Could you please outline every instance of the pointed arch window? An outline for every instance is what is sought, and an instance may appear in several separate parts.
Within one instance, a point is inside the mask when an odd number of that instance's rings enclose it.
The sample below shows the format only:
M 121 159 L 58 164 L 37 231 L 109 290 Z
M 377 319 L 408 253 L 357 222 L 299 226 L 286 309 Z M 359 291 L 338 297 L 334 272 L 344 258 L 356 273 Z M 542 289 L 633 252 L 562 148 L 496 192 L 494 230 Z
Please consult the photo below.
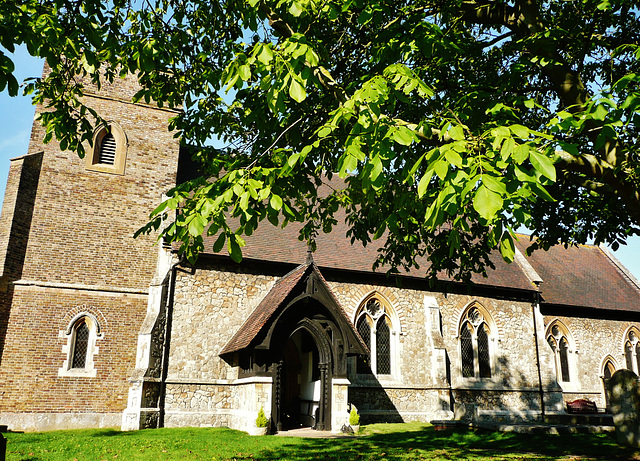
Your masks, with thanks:
M 73 346 L 71 360 L 71 368 L 76 369 L 84 369 L 86 365 L 90 331 L 86 321 L 83 317 L 82 319 L 77 322 L 73 334 Z
M 490 316 L 486 310 L 478 305 L 471 306 L 462 317 L 459 336 L 460 340 L 461 371 L 463 378 L 492 378 L 492 366 L 494 351 L 493 350 L 493 343 L 495 328 L 489 325 L 493 323 Z
M 637 328 L 633 327 L 627 332 L 625 339 L 624 350 L 626 368 L 634 372 L 640 376 L 640 332 Z
M 127 137 L 123 129 L 116 122 L 108 122 L 107 124 L 101 125 L 94 131 L 93 142 L 91 150 L 87 153 L 85 166 L 87 170 L 124 175 L 128 142 Z
M 560 383 L 568 383 L 572 381 L 572 356 L 574 349 L 572 340 L 566 327 L 558 321 L 552 322 L 547 330 L 547 341 L 553 352 L 554 356 L 556 371 L 556 375 Z
M 62 350 L 66 355 L 66 359 L 61 367 L 58 371 L 58 376 L 95 377 L 96 373 L 94 366 L 94 357 L 98 352 L 96 341 L 102 338 L 101 329 L 96 317 L 88 312 L 84 312 L 75 316 L 63 333 L 63 337 L 66 337 L 67 341 Z
M 612 361 L 611 360 L 607 360 L 604 365 L 603 368 L 603 376 L 605 380 L 606 380 L 610 379 L 615 372 L 615 367 Z
M 358 312 L 356 318 L 356 328 L 361 337 L 369 349 L 369 353 L 366 358 L 359 360 L 357 372 L 362 374 L 373 373 L 377 375 L 394 375 L 395 331 L 392 313 L 389 307 L 377 297 L 372 297 L 365 302 Z

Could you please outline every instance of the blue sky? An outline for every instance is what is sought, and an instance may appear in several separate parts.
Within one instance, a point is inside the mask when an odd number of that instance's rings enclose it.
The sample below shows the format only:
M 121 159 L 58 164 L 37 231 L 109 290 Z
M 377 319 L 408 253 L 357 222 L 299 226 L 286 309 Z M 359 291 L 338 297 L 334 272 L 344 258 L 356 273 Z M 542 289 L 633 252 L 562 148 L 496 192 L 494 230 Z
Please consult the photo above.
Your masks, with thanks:
M 29 98 L 25 97 L 10 98 L 5 90 L 0 95 L 0 200 L 4 195 L 9 165 L 9 159 L 23 155 L 27 152 L 28 143 L 34 116 L 34 109 Z M 627 246 L 623 246 L 614 254 L 631 272 L 636 278 L 640 280 L 640 236 L 629 240 Z M 42 71 L 43 62 L 29 56 L 25 48 L 21 46 L 13 57 L 15 63 L 19 81 L 27 77 L 38 77 Z

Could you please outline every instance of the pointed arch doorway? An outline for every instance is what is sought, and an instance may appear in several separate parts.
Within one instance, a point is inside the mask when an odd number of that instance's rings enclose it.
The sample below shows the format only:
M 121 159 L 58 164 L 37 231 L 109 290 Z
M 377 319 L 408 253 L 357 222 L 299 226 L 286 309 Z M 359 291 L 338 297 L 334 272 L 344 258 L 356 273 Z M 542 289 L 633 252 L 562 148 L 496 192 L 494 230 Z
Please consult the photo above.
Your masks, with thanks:
M 306 328 L 299 328 L 289 338 L 284 348 L 280 367 L 281 385 L 280 389 L 278 430 L 287 430 L 302 427 L 324 429 L 327 425 L 324 417 L 328 414 L 324 397 L 328 392 L 326 378 L 321 369 L 328 368 L 321 365 L 319 352 L 316 340 Z

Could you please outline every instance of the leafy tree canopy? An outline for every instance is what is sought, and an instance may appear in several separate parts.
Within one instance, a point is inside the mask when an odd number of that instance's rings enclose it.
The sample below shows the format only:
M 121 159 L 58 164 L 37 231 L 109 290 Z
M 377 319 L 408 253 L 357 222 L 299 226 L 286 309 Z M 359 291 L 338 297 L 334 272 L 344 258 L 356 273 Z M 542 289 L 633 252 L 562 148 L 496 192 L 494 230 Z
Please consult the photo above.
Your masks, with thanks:
M 173 188 L 143 231 L 157 229 L 166 217 L 171 221 L 164 231 L 193 260 L 203 248 L 203 232 L 219 236 L 213 250 L 228 249 L 234 259 L 240 259 L 244 239 L 265 219 L 278 225 L 300 220 L 302 237 L 313 242 L 318 232 L 330 230 L 340 210 L 345 211 L 351 240 L 367 243 L 381 238 L 379 263 L 396 269 L 416 265 L 416 258 L 428 255 L 433 276 L 439 270 L 465 278 L 490 266 L 489 251 L 498 247 L 505 260 L 514 259 L 513 231 L 523 224 L 534 231 L 537 247 L 594 240 L 616 246 L 640 231 L 640 164 L 638 156 L 640 117 L 640 26 L 638 2 L 623 0 L 452 0 L 244 0 L 144 0 L 139 2 L 82 0 L 16 0 L 0 2 L 0 44 L 9 51 L 24 42 L 32 55 L 46 58 L 52 70 L 46 78 L 30 82 L 25 89 L 51 109 L 41 116 L 51 138 L 54 134 L 63 148 L 83 152 L 82 142 L 89 142 L 96 114 L 82 105 L 83 80 L 99 84 L 127 74 L 135 74 L 143 87 L 135 98 L 182 110 L 169 127 L 197 149 L 195 156 L 202 164 L 203 177 Z M 19 89 L 9 57 L 0 53 L 0 87 L 15 95 Z M 336 174 L 345 180 L 346 189 L 318 195 L 318 187 Z M 205 147 L 213 136 L 227 144 L 222 150 Z

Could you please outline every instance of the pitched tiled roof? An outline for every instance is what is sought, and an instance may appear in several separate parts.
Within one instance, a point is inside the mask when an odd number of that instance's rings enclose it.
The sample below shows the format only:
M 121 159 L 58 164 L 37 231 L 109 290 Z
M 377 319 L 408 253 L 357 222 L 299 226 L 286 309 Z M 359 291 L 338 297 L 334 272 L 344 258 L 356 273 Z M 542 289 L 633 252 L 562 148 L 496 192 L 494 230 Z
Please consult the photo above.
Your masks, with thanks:
M 278 280 L 274 286 L 254 310 L 241 327 L 222 350 L 219 355 L 227 354 L 241 350 L 247 347 L 267 323 L 271 317 L 304 275 L 309 267 L 308 263 L 299 266 Z
M 571 246 L 567 248 L 557 245 L 547 251 L 539 250 L 526 258 L 542 279 L 540 287 L 544 304 L 570 306 L 640 312 L 640 290 L 632 278 L 625 274 L 615 259 L 604 250 L 596 246 L 590 245 Z M 516 245 L 523 253 L 529 244 L 528 238 L 520 238 Z
M 313 255 L 313 259 L 322 272 L 326 269 L 373 273 L 372 267 L 382 240 L 372 242 L 365 247 L 356 241 L 353 246 L 346 234 L 348 227 L 344 221 L 339 221 L 329 234 L 321 233 L 316 240 L 317 248 Z M 300 223 L 292 223 L 283 228 L 273 226 L 264 220 L 251 236 L 245 237 L 246 245 L 243 249 L 243 258 L 271 262 L 298 264 L 306 260 L 308 249 L 306 243 L 298 239 Z M 491 258 L 497 268 L 494 270 L 488 269 L 488 278 L 481 275 L 473 275 L 472 282 L 481 285 L 526 290 L 536 290 L 519 265 L 506 263 L 497 252 Z M 408 272 L 400 272 L 403 276 L 425 278 L 428 262 L 424 257 L 420 264 L 420 269 L 413 268 Z M 205 237 L 204 246 L 206 252 L 211 250 L 217 236 Z M 380 269 L 377 273 L 385 273 L 386 269 Z M 444 277 L 442 281 L 450 281 Z

